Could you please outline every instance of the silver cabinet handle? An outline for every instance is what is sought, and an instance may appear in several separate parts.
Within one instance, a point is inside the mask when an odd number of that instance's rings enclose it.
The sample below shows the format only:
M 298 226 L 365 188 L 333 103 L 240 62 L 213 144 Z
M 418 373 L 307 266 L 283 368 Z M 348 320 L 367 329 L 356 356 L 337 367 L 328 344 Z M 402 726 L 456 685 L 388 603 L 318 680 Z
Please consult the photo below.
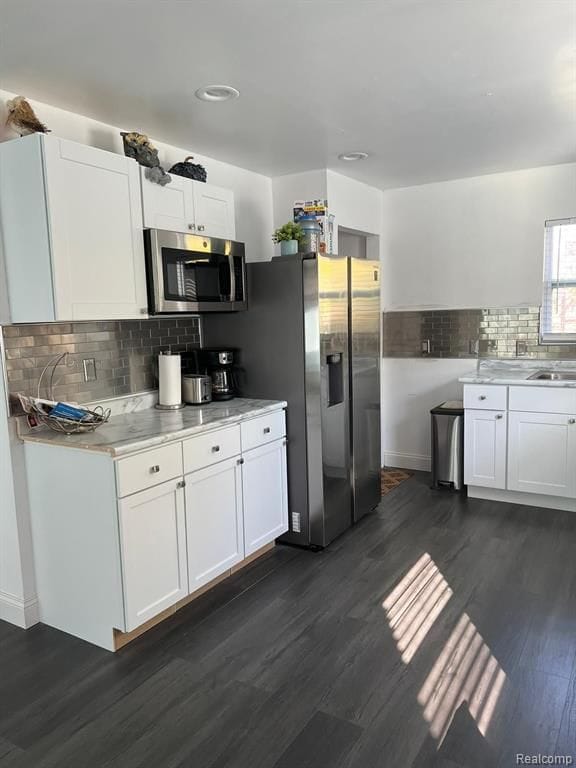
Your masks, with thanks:
M 160 472 L 160 466 L 158 465 L 153 465 L 149 470 L 151 474 L 155 474 Z
M 186 486 L 186 482 L 184 480 L 177 482 L 177 488 L 180 489 L 185 487 Z
M 188 229 L 191 230 L 196 230 L 196 225 L 192 223 L 191 223 L 189 224 L 188 225 Z
M 263 433 L 265 434 L 269 434 L 271 432 L 271 428 L 270 427 L 266 427 L 263 429 Z
M 496 419 L 499 420 L 503 418 L 503 415 L 501 414 L 496 414 Z
M 212 446 L 212 452 L 216 453 L 220 451 L 220 446 L 218 445 L 214 445 L 216 446 Z
M 569 424 L 576 424 L 576 418 L 570 418 L 568 421 Z
M 203 225 L 198 225 L 197 229 L 199 230 L 197 231 L 205 231 L 205 226 Z
M 480 395 L 478 399 L 482 401 L 485 400 L 486 400 L 486 396 L 484 395 Z

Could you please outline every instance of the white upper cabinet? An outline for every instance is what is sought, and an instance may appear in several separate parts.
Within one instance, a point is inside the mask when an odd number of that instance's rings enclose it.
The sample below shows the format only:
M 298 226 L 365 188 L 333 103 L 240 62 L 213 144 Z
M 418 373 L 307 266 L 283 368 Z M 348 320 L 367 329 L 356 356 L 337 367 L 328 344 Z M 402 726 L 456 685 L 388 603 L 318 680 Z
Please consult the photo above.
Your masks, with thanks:
M 146 283 L 143 247 L 139 171 L 137 163 L 126 157 L 51 136 L 35 135 L 0 145 L 0 208 L 12 322 L 37 322 L 71 320 L 91 320 L 140 317 L 147 312 Z
M 205 234 L 206 236 L 227 239 L 235 239 L 234 197 L 232 191 L 209 184 L 195 181 L 171 173 L 172 181 L 164 187 L 148 180 L 145 175 L 146 169 L 141 167 L 143 220 L 145 227 L 180 232 Z
M 194 190 L 194 195 L 196 222 L 197 231 L 212 237 L 217 237 L 225 239 L 235 239 L 234 203 L 233 193 L 229 190 L 209 184 L 198 182 L 192 182 Z
M 576 497 L 576 416 L 544 413 L 510 412 L 509 420 L 508 490 L 513 490 L 572 498 Z

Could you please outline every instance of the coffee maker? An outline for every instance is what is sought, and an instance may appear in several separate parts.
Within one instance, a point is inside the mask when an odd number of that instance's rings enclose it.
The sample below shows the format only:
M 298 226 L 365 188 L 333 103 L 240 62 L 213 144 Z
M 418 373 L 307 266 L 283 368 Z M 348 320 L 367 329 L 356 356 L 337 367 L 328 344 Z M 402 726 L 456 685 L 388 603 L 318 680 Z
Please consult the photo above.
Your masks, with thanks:
M 236 355 L 233 348 L 215 348 L 197 349 L 182 355 L 182 368 L 183 374 L 205 374 L 210 377 L 212 384 L 212 401 L 223 401 L 233 399 L 238 393 L 235 359 Z
M 206 367 L 206 370 L 212 381 L 212 396 L 215 401 L 223 401 L 233 399 L 237 394 L 237 382 L 234 364 L 235 353 L 232 349 L 215 348 L 203 350 L 203 355 Z

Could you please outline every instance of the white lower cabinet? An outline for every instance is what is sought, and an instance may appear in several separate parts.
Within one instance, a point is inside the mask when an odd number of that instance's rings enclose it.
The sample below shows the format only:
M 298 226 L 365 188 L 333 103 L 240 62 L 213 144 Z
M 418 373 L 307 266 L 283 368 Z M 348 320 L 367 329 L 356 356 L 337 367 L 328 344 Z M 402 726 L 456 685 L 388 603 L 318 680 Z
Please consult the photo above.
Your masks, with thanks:
M 41 621 L 113 651 L 126 641 L 126 635 L 162 614 L 220 576 L 230 574 L 232 568 L 288 530 L 285 419 L 281 407 L 266 414 L 169 443 L 113 459 L 105 453 L 37 443 L 26 444 L 26 460 L 36 570 L 40 578 L 37 584 Z
M 121 499 L 118 503 L 122 574 L 126 631 L 132 630 L 188 595 L 188 583 L 184 494 L 181 481 L 173 480 Z
M 245 557 L 250 555 L 288 530 L 287 474 L 285 441 L 281 439 L 253 449 L 243 453 L 244 462 L 242 466 Z
M 241 466 L 239 456 L 185 475 L 186 517 L 189 585 L 191 593 L 228 570 L 244 558 L 241 481 Z
M 468 485 L 502 489 L 506 488 L 507 413 L 498 411 L 465 409 L 465 483 Z
M 545 413 L 509 412 L 509 444 L 508 489 L 533 493 L 569 497 L 576 497 L 576 419 L 567 415 Z

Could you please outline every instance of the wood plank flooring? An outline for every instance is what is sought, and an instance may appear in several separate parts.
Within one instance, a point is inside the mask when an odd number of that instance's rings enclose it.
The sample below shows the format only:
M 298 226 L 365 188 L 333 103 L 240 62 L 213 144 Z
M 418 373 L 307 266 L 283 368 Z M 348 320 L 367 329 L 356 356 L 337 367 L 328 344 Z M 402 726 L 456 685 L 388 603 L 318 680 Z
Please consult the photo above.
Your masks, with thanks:
M 431 768 L 497 768 L 516 765 L 516 754 L 576 755 L 576 514 L 472 500 L 429 488 L 429 477 L 418 473 L 384 498 L 380 508 L 320 554 L 283 547 L 238 573 L 114 655 L 41 625 L 25 632 L 0 621 L 0 768 Z

